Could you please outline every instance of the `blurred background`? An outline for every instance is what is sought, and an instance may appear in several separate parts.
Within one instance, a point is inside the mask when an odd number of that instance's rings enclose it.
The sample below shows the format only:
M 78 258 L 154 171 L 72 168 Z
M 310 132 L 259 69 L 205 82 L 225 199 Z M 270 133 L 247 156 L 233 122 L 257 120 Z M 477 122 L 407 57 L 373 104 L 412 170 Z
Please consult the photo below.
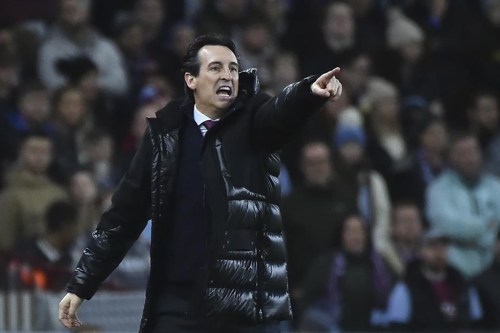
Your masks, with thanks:
M 297 139 L 282 151 L 282 213 L 289 260 L 289 280 L 295 319 L 283 325 L 283 332 L 500 331 L 500 181 L 500 140 L 498 99 L 500 91 L 500 0 L 104 0 L 1 0 L 0 5 L 0 331 L 63 331 L 57 320 L 57 305 L 64 292 L 65 284 L 120 179 L 124 175 L 147 125 L 145 120 L 170 101 L 183 96 L 182 57 L 193 38 L 205 32 L 220 32 L 232 38 L 238 47 L 241 69 L 257 67 L 262 90 L 273 96 L 298 79 L 341 66 L 342 98 L 309 119 Z M 91 302 L 81 307 L 80 316 L 86 325 L 74 332 L 137 332 L 149 270 L 150 232 L 148 228 Z

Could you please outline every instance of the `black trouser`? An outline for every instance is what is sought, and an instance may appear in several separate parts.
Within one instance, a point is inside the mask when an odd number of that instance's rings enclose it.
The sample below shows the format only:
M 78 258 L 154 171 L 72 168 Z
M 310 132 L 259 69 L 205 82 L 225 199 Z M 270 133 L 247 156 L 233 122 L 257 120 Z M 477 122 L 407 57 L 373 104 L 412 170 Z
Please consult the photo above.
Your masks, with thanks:
M 147 326 L 146 333 L 241 333 L 281 333 L 279 321 L 275 321 L 267 323 L 256 324 L 246 323 L 239 323 L 235 321 L 219 319 L 202 318 L 198 319 L 186 316 L 188 305 L 188 299 L 179 292 L 177 287 L 177 291 L 166 290 L 161 294 L 159 299 L 151 314 L 150 321 Z
M 147 333 L 231 333 L 281 333 L 280 326 L 278 322 L 262 324 L 249 324 L 227 323 L 222 321 L 200 320 L 194 320 L 178 314 L 170 314 L 157 314 L 152 320 Z

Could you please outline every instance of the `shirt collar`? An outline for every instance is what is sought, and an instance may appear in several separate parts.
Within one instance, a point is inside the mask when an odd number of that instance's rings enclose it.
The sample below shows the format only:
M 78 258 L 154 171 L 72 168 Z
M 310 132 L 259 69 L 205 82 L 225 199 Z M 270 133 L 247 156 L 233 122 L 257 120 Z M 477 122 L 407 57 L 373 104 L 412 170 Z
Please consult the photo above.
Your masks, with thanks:
M 213 120 L 217 121 L 219 119 L 212 119 L 199 111 L 196 106 L 194 104 L 193 117 L 198 126 L 202 126 L 200 125 L 205 121 L 209 120 Z

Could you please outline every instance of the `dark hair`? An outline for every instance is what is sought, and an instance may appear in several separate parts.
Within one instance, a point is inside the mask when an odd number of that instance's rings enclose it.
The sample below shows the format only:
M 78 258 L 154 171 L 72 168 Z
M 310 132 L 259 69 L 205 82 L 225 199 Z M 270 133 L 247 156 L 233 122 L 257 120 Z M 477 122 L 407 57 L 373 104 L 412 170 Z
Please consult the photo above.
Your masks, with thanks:
M 18 97 L 18 101 L 19 101 L 23 100 L 26 96 L 27 95 L 34 92 L 40 92 L 49 94 L 46 88 L 40 81 L 36 80 L 30 80 L 22 85 L 20 89 Z
M 463 140 L 471 138 L 478 139 L 476 134 L 470 130 L 468 129 L 455 129 L 451 131 L 450 135 L 449 146 L 449 150 L 453 149 L 457 143 Z
M 23 147 L 28 140 L 33 138 L 45 140 L 49 141 L 53 146 L 53 141 L 51 135 L 44 128 L 36 127 L 22 134 L 20 138 L 20 147 Z
M 61 229 L 66 225 L 72 225 L 77 223 L 77 210 L 74 205 L 66 201 L 60 200 L 62 201 L 55 201 L 47 208 L 45 216 L 47 231 L 52 232 L 57 231 Z
M 194 39 L 192 43 L 189 45 L 185 55 L 183 59 L 182 70 L 182 74 L 189 73 L 194 76 L 198 76 L 200 69 L 200 64 L 199 60 L 198 55 L 199 50 L 205 46 L 210 45 L 217 45 L 224 46 L 230 49 L 235 55 L 237 59 L 239 59 L 234 42 L 230 39 L 222 35 L 213 33 L 209 33 L 200 36 Z M 190 99 L 194 99 L 192 90 L 184 83 L 185 92 Z

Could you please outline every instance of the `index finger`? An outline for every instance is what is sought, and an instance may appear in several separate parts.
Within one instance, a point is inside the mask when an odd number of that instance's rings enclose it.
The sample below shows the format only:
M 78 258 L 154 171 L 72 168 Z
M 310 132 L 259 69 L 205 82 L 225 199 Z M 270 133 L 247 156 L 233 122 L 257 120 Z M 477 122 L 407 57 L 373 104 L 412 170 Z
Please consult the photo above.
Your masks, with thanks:
M 338 67 L 335 68 L 327 72 L 322 75 L 321 76 L 322 79 L 325 79 L 330 80 L 340 72 L 340 68 Z

